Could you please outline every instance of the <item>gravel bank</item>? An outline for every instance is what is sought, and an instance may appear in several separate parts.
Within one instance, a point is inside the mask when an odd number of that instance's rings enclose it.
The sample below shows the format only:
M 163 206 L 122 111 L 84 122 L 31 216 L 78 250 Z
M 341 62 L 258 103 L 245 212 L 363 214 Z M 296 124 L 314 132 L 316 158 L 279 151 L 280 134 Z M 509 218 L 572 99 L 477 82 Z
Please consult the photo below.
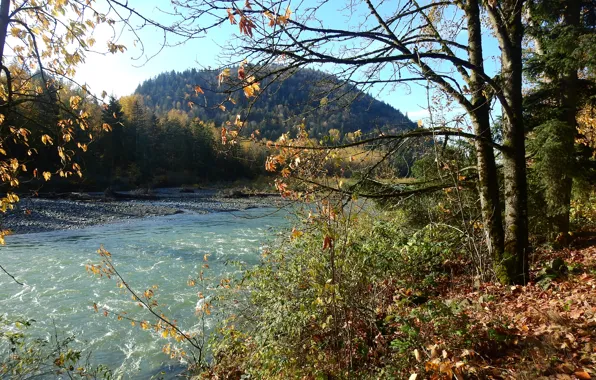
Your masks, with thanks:
M 270 207 L 281 206 L 285 203 L 278 197 L 264 197 L 231 198 L 218 195 L 216 191 L 206 190 L 193 193 L 180 193 L 179 189 L 160 189 L 153 194 L 158 198 L 154 200 L 104 200 L 100 194 L 94 194 L 97 198 L 89 201 L 55 200 L 39 198 L 22 199 L 16 209 L 2 216 L 1 224 L 3 229 L 9 229 L 16 234 L 44 232 L 56 230 L 83 228 L 88 226 L 116 222 L 129 219 L 168 215 L 186 212 L 204 213 L 239 210 L 260 207 Z

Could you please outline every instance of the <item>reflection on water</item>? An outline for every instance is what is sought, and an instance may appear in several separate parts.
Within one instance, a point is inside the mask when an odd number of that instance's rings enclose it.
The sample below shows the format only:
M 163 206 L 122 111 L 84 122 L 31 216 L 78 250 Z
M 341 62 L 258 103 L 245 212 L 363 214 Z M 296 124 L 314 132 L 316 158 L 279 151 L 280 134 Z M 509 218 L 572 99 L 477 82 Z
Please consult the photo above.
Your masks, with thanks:
M 197 300 L 197 289 L 186 286 L 188 278 L 196 277 L 201 267 L 204 254 L 209 254 L 210 276 L 214 277 L 236 270 L 225 263 L 229 260 L 240 260 L 252 265 L 256 263 L 263 244 L 273 236 L 271 229 L 287 224 L 284 213 L 271 214 L 272 209 L 252 209 L 241 213 L 183 214 L 132 221 L 71 231 L 60 231 L 7 237 L 7 246 L 0 247 L 0 262 L 26 286 L 21 287 L 4 275 L 0 275 L 0 314 L 10 317 L 20 317 L 36 320 L 34 331 L 48 338 L 54 333 L 53 322 L 63 337 L 74 333 L 78 347 L 92 352 L 92 363 L 107 365 L 125 378 L 145 379 L 162 371 L 167 371 L 166 379 L 181 371 L 180 365 L 170 360 L 161 350 L 166 341 L 138 328 L 131 328 L 130 324 L 108 318 L 93 311 L 93 303 L 108 310 L 126 311 L 145 319 L 128 295 L 117 289 L 114 281 L 96 279 L 85 272 L 85 264 L 100 261 L 96 251 L 102 243 L 113 256 L 113 262 L 130 284 L 141 291 L 153 285 L 158 285 L 157 295 L 162 309 L 170 318 L 177 319 L 184 329 L 198 328 L 198 320 L 194 313 Z M 261 218 L 253 218 L 260 215 L 267 215 Z

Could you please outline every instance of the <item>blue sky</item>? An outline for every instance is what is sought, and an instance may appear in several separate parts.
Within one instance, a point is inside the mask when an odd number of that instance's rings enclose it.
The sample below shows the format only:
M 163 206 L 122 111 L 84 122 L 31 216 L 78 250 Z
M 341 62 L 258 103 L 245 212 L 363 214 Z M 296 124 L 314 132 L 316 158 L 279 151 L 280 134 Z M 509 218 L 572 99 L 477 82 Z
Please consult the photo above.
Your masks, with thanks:
M 146 28 L 141 31 L 140 36 L 145 46 L 145 56 L 138 58 L 141 53 L 140 48 L 134 46 L 134 38 L 132 33 L 124 33 L 119 41 L 129 48 L 126 52 L 113 55 L 88 54 L 86 62 L 78 69 L 76 79 L 89 85 L 93 92 L 99 93 L 105 90 L 108 94 L 122 96 L 131 94 L 141 82 L 162 72 L 171 70 L 180 71 L 191 68 L 218 67 L 223 63 L 218 60 L 218 55 L 221 51 L 220 47 L 238 31 L 238 27 L 227 24 L 211 30 L 202 38 L 189 41 L 181 46 L 166 48 L 154 57 L 147 61 L 146 56 L 151 56 L 159 51 L 163 35 L 159 30 Z M 370 94 L 409 115 L 412 120 L 417 120 L 427 116 L 427 97 L 424 88 L 419 84 L 412 84 L 408 87 L 400 86 L 391 90 L 374 89 Z M 331 0 L 323 10 L 326 27 L 353 27 L 366 12 L 356 12 L 348 14 L 342 11 L 344 0 Z M 129 4 L 141 13 L 167 23 L 167 17 L 156 9 L 160 5 L 167 7 L 169 2 L 162 0 L 130 0 Z M 106 40 L 111 34 L 110 30 L 104 28 L 96 31 L 95 37 L 98 42 Z M 485 56 L 494 56 L 499 53 L 493 42 L 487 45 Z M 306 4 L 312 4 L 315 0 L 307 0 Z M 294 17 L 300 17 L 300 9 Z M 487 62 L 493 61 L 487 58 Z

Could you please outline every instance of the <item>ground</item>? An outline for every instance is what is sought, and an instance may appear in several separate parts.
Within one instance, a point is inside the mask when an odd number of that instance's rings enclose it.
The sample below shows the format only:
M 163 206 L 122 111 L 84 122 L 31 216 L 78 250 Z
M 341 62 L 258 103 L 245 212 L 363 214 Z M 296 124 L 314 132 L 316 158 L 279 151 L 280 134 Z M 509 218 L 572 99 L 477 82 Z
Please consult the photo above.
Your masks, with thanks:
M 457 280 L 439 294 L 437 298 L 457 306 L 461 313 L 459 317 L 465 317 L 469 336 L 468 347 L 448 338 L 448 334 L 435 333 L 435 342 L 425 347 L 419 347 L 411 353 L 419 364 L 412 367 L 412 378 L 428 378 L 430 373 L 431 378 L 538 379 L 596 379 L 596 248 L 591 241 L 578 240 L 575 247 L 559 250 L 541 250 L 534 257 L 535 268 L 532 272 L 532 282 L 525 286 L 504 286 L 491 282 L 474 284 L 470 281 Z
M 283 204 L 279 197 L 261 197 L 247 196 L 243 193 L 225 192 L 214 190 L 199 190 L 190 193 L 182 192 L 178 187 L 168 189 L 157 189 L 152 192 L 150 200 L 134 199 L 123 200 L 105 199 L 102 193 L 78 194 L 70 199 L 49 199 L 41 197 L 23 197 L 14 210 L 2 216 L 1 223 L 2 229 L 10 229 L 14 234 L 44 232 L 58 230 L 82 228 L 86 226 L 116 222 L 128 219 L 154 216 L 169 215 L 184 212 L 205 213 L 223 211 L 242 210 L 255 207 L 278 206 Z M 78 197 L 86 200 L 72 200 Z

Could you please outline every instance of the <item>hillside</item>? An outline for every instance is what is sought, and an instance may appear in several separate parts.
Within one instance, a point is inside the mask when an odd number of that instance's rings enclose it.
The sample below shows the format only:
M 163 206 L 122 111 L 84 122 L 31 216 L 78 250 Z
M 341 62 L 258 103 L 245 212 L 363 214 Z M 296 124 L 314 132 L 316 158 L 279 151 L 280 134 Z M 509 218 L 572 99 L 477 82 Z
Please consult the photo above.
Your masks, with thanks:
M 357 90 L 349 89 L 334 77 L 319 71 L 303 69 L 280 81 L 273 83 L 269 80 L 263 80 L 261 84 L 262 92 L 251 107 L 248 117 L 250 131 L 258 129 L 263 137 L 274 140 L 304 118 L 307 126 L 314 136 L 321 137 L 331 129 L 338 129 L 341 135 L 358 130 L 364 133 L 377 130 L 400 130 L 412 128 L 415 126 L 403 113 L 389 105 Z M 217 104 L 226 99 L 224 86 L 218 87 L 217 80 L 218 71 L 193 69 L 182 72 L 166 72 L 146 81 L 139 85 L 135 93 L 143 96 L 145 105 L 159 117 L 174 109 L 179 109 L 203 120 L 214 121 L 218 126 L 239 114 L 246 116 L 249 103 L 242 93 L 233 95 L 236 105 L 229 101 L 225 103 L 226 111 L 217 108 Z M 197 84 L 204 89 L 205 94 L 196 94 L 194 89 Z

